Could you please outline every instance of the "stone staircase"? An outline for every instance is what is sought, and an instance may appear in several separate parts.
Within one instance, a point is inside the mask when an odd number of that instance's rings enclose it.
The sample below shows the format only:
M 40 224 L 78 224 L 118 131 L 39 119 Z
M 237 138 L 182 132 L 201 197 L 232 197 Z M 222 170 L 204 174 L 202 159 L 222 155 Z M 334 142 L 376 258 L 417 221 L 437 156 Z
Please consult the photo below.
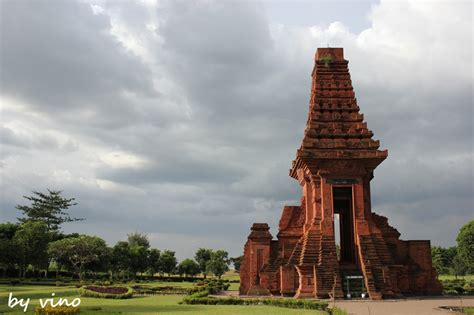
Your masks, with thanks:
M 393 265 L 393 259 L 391 257 L 387 247 L 383 240 L 371 235 L 359 235 L 360 252 L 360 256 L 362 259 L 362 270 L 366 277 L 366 282 L 367 290 L 371 298 L 376 299 L 380 299 L 384 297 L 394 296 L 389 265 Z
M 316 264 L 320 261 L 321 253 L 320 249 L 322 239 L 321 234 L 319 230 L 313 227 L 303 236 L 302 241 L 302 246 L 301 255 L 299 260 L 299 264 L 303 265 L 312 264 Z

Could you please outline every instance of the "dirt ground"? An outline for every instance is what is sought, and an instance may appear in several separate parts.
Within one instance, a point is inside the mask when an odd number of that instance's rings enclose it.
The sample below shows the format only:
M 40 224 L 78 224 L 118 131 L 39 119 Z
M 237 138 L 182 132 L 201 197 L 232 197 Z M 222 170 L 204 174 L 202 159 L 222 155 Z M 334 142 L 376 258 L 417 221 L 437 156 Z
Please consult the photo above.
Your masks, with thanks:
M 474 297 L 462 297 L 462 300 L 458 297 L 436 297 L 432 298 L 395 300 L 373 301 L 367 300 L 343 301 L 336 301 L 336 306 L 346 310 L 351 315 L 427 315 L 460 314 L 451 311 L 440 309 L 439 306 L 454 306 L 452 307 L 469 306 L 474 307 Z

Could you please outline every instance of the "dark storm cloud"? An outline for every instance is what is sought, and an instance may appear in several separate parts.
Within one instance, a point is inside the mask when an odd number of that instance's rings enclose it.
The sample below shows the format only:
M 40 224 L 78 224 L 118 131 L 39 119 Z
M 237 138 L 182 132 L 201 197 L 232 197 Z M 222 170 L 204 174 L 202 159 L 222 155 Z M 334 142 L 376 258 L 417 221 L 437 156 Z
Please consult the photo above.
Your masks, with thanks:
M 174 160 L 168 161 L 162 165 L 154 165 L 150 167 L 146 167 L 139 170 L 128 169 L 114 170 L 106 170 L 97 174 L 99 178 L 104 178 L 116 182 L 126 182 L 132 184 L 167 182 L 175 182 L 200 183 L 209 182 L 227 184 L 237 181 L 244 176 L 243 170 L 228 165 L 227 167 L 221 164 L 215 164 L 213 160 L 207 161 L 194 161 L 188 158 L 182 158 L 178 156 Z
M 109 19 L 103 15 L 94 15 L 90 6 L 86 3 L 71 1 L 3 1 L 2 6 L 1 36 L 2 52 L 0 58 L 2 73 L 2 94 L 26 102 L 36 110 L 50 113 L 69 122 L 76 122 L 81 119 L 88 124 L 98 124 L 102 127 L 117 127 L 138 119 L 139 112 L 123 95 L 127 93 L 138 94 L 145 98 L 157 95 L 152 86 L 150 73 L 146 66 L 127 52 L 109 32 L 110 26 Z
M 471 31 L 463 24 L 465 8 L 454 6 L 434 10 L 382 3 L 371 13 L 372 27 L 357 35 L 338 23 L 311 29 L 274 24 L 267 13 L 269 3 L 218 1 L 161 1 L 156 4 L 127 2 L 90 1 L 95 7 L 86 2 L 60 1 L 29 2 L 5 1 L 1 3 L 1 97 L 6 106 L 2 112 L 1 193 L 1 219 L 12 220 L 19 214 L 13 209 L 30 190 L 61 189 L 79 201 L 72 214 L 88 221 L 66 225 L 66 230 L 100 235 L 112 244 L 134 229 L 148 233 L 156 247 L 177 249 L 180 257 L 190 256 L 197 247 L 220 247 L 229 249 L 232 255 L 239 254 L 251 222 L 270 222 L 274 235 L 283 204 L 299 204 L 300 190 L 297 182 L 288 176 L 288 170 L 299 146 L 306 121 L 315 47 L 339 44 L 344 46 L 360 107 L 381 145 L 389 150 L 389 158 L 376 170 L 372 188 L 374 210 L 387 216 L 406 238 L 429 238 L 436 244 L 452 244 L 458 227 L 472 216 L 472 77 L 465 72 L 473 65 L 464 36 Z M 456 46 L 461 51 L 451 65 L 443 61 L 450 50 L 444 46 Z M 425 27 L 411 27 L 422 19 Z

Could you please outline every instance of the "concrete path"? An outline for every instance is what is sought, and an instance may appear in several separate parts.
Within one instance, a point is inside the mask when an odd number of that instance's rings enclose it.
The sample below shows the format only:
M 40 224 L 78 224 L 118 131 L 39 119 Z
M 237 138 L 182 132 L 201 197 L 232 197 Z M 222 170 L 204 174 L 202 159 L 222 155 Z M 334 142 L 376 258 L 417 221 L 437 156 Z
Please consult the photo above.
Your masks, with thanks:
M 426 297 L 389 300 L 376 301 L 368 300 L 336 300 L 336 306 L 345 310 L 351 315 L 445 315 L 449 314 L 453 315 L 458 313 L 439 308 L 442 306 L 463 307 L 469 306 L 474 307 L 474 296 L 466 296 L 464 297 Z M 239 297 L 238 291 L 224 291 L 214 297 Z M 331 307 L 333 302 L 327 300 Z M 272 298 L 281 298 L 275 296 Z M 239 296 L 245 298 L 247 297 Z
M 438 308 L 441 306 L 452 306 L 456 307 L 463 306 L 469 306 L 474 307 L 474 297 L 462 297 L 462 301 L 459 297 L 435 297 L 433 298 L 394 300 L 374 301 L 366 300 L 344 301 L 336 301 L 336 306 L 346 310 L 351 315 L 433 315 L 458 314 L 458 313 Z

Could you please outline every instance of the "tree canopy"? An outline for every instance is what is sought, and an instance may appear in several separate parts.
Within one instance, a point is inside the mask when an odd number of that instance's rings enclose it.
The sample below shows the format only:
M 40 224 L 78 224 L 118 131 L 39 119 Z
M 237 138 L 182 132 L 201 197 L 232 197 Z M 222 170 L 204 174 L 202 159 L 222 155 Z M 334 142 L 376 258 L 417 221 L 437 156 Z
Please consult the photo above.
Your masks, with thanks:
M 474 219 L 461 227 L 460 231 L 457 237 L 458 251 L 460 258 L 464 263 L 469 272 L 474 272 Z
M 211 260 L 212 250 L 210 249 L 203 248 L 199 248 L 195 254 L 195 261 L 198 263 L 200 272 L 202 272 L 206 278 L 207 270 L 207 263 Z
M 66 262 L 71 265 L 74 270 L 78 273 L 80 279 L 82 279 L 82 275 L 86 265 L 100 262 L 101 259 L 107 255 L 108 251 L 105 241 L 100 238 L 95 236 L 82 235 L 76 238 L 67 238 L 50 243 L 48 248 L 48 252 L 55 260 L 58 259 L 59 261 Z
M 139 232 L 134 232 L 132 233 L 127 235 L 127 241 L 128 241 L 130 245 L 135 245 L 144 247 L 146 249 L 150 248 L 150 244 L 147 235 Z
M 64 210 L 66 210 L 73 206 L 78 204 L 74 202 L 75 198 L 65 198 L 61 196 L 62 191 L 50 190 L 48 188 L 47 193 L 33 191 L 33 196 L 22 196 L 31 202 L 31 205 L 17 205 L 15 208 L 23 212 L 24 218 L 18 218 L 19 221 L 23 223 L 29 221 L 43 221 L 47 226 L 48 230 L 55 230 L 59 229 L 60 225 L 66 222 L 70 222 L 84 220 L 80 218 L 73 218 Z
M 222 250 L 216 250 L 218 251 L 213 251 L 211 255 L 211 259 L 207 262 L 206 268 L 207 272 L 213 273 L 216 276 L 220 279 L 221 277 L 225 272 L 229 270 L 229 266 L 228 265 L 229 263 L 228 254 L 226 251 Z
M 49 241 L 49 237 L 47 225 L 43 222 L 39 221 L 29 221 L 31 222 L 26 222 L 19 226 L 19 227 L 12 239 L 16 248 L 15 253 L 18 262 L 23 272 L 29 264 L 30 264 L 38 268 L 46 268 L 48 263 L 47 247 Z
M 162 272 L 170 274 L 175 271 L 177 264 L 177 260 L 175 256 L 175 251 L 165 250 L 160 254 L 160 268 Z
M 189 259 L 184 259 L 178 266 L 178 273 L 181 275 L 189 276 L 193 276 L 197 275 L 200 271 L 199 265 L 192 259 L 187 258 Z
M 235 271 L 239 272 L 240 270 L 241 262 L 243 258 L 243 256 L 239 256 L 237 257 L 233 257 L 229 259 L 230 263 L 232 263 L 234 267 Z

